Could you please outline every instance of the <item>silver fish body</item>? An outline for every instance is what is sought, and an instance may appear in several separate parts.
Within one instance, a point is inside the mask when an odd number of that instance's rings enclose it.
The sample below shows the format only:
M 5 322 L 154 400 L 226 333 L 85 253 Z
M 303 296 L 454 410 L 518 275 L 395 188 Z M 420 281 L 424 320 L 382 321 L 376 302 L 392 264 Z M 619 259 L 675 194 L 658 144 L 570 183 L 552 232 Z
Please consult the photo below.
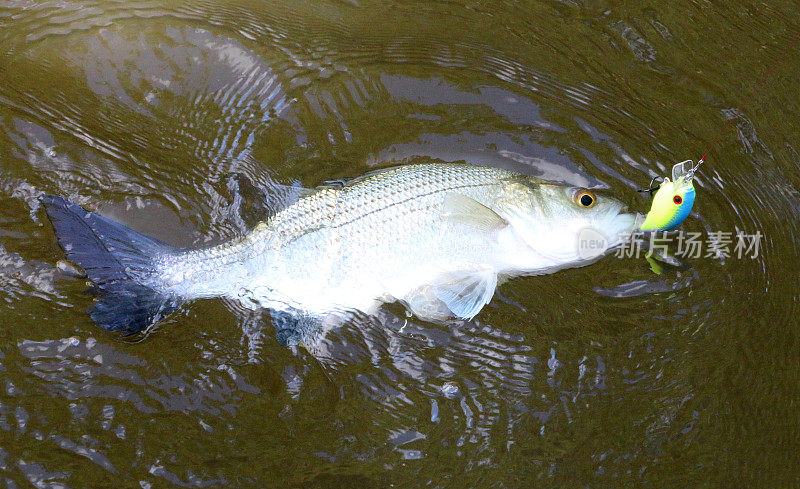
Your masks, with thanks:
M 224 296 L 242 301 L 245 305 L 283 310 L 299 310 L 316 316 L 348 310 L 372 313 L 381 303 L 402 300 L 412 312 L 423 319 L 440 319 L 450 316 L 472 318 L 490 301 L 499 280 L 518 275 L 544 272 L 585 262 L 578 238 L 588 232 L 599 244 L 598 255 L 619 244 L 635 228 L 636 216 L 623 213 L 624 205 L 611 198 L 592 195 L 592 205 L 587 207 L 574 200 L 578 189 L 550 183 L 502 169 L 461 164 L 430 164 L 404 166 L 370 173 L 345 184 L 321 188 L 279 212 L 244 237 L 216 247 L 162 255 L 147 283 L 164 294 L 185 299 Z

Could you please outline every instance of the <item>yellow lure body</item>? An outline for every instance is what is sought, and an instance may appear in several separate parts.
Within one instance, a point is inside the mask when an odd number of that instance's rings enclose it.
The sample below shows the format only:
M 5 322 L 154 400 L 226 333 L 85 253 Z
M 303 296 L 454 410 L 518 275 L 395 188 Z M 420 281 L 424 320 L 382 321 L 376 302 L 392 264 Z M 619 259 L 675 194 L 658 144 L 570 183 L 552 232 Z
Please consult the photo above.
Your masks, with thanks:
M 690 213 L 695 199 L 695 192 L 691 177 L 682 176 L 673 181 L 666 179 L 656 192 L 650 210 L 641 226 L 643 231 L 669 231 L 680 225 Z

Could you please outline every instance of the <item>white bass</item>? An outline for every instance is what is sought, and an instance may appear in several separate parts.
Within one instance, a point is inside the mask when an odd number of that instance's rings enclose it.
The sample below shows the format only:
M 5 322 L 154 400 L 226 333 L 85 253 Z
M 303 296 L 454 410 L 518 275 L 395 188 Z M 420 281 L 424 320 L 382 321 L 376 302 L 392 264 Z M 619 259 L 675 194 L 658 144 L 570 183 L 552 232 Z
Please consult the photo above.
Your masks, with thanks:
M 183 302 L 200 298 L 223 296 L 241 301 L 246 306 L 296 312 L 319 317 L 349 311 L 372 313 L 383 303 L 400 300 L 418 317 L 432 321 L 454 316 L 470 320 L 490 301 L 499 281 L 513 276 L 549 272 L 563 267 L 580 265 L 620 244 L 637 226 L 637 215 L 626 213 L 623 203 L 587 190 L 547 182 L 507 170 L 463 164 L 426 164 L 402 166 L 373 172 L 345 183 L 317 188 L 255 227 L 249 234 L 218 246 L 193 250 L 177 249 L 55 196 L 41 198 L 68 259 L 81 266 L 99 293 L 90 315 L 101 327 L 129 334 L 143 330 L 171 313 Z M 592 254 L 586 257 L 586 239 L 591 240 Z

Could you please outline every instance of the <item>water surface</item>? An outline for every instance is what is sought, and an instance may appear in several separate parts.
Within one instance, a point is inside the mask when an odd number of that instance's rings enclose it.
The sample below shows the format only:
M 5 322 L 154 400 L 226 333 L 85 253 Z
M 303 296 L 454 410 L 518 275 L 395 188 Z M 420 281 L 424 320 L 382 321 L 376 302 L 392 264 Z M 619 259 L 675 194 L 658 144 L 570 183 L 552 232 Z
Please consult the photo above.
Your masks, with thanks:
M 359 0 L 316 2 L 38 2 L 10 0 L 0 4 L 0 477 L 10 487 L 602 487 L 790 487 L 800 485 L 797 467 L 800 340 L 797 327 L 800 158 L 797 42 L 800 14 L 793 2 L 697 1 L 375 2 Z M 217 299 L 193 303 L 138 343 L 99 330 L 84 311 L 92 304 L 84 283 L 57 264 L 63 257 L 37 198 L 44 193 L 64 196 L 177 246 L 202 246 L 240 235 L 265 216 L 274 181 L 309 186 L 393 164 L 435 161 L 463 161 L 509 168 L 561 182 L 602 189 L 643 212 L 650 204 L 637 190 L 681 159 L 695 158 L 714 148 L 698 180 L 696 208 L 683 226 L 706 242 L 718 232 L 763 234 L 759 256 L 738 258 L 711 252 L 654 270 L 644 258 L 610 256 L 588 267 L 509 281 L 476 320 L 437 326 L 407 318 L 399 306 L 386 307 L 378 317 L 354 320 L 325 335 Z

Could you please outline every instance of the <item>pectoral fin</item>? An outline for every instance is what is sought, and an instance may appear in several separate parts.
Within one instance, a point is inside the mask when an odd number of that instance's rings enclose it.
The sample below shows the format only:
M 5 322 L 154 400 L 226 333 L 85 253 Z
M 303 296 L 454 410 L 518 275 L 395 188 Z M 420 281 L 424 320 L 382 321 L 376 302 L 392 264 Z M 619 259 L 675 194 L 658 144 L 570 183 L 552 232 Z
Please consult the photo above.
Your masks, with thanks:
M 450 274 L 434 287 L 435 294 L 441 301 L 445 303 L 455 316 L 465 319 L 471 319 L 479 313 L 483 306 L 490 302 L 497 286 L 497 274 L 491 270 L 481 270 L 479 271 Z
M 495 234 L 510 224 L 504 218 L 491 209 L 471 198 L 461 194 L 451 192 L 445 196 L 444 207 L 444 215 L 445 219 L 468 225 L 488 234 Z

